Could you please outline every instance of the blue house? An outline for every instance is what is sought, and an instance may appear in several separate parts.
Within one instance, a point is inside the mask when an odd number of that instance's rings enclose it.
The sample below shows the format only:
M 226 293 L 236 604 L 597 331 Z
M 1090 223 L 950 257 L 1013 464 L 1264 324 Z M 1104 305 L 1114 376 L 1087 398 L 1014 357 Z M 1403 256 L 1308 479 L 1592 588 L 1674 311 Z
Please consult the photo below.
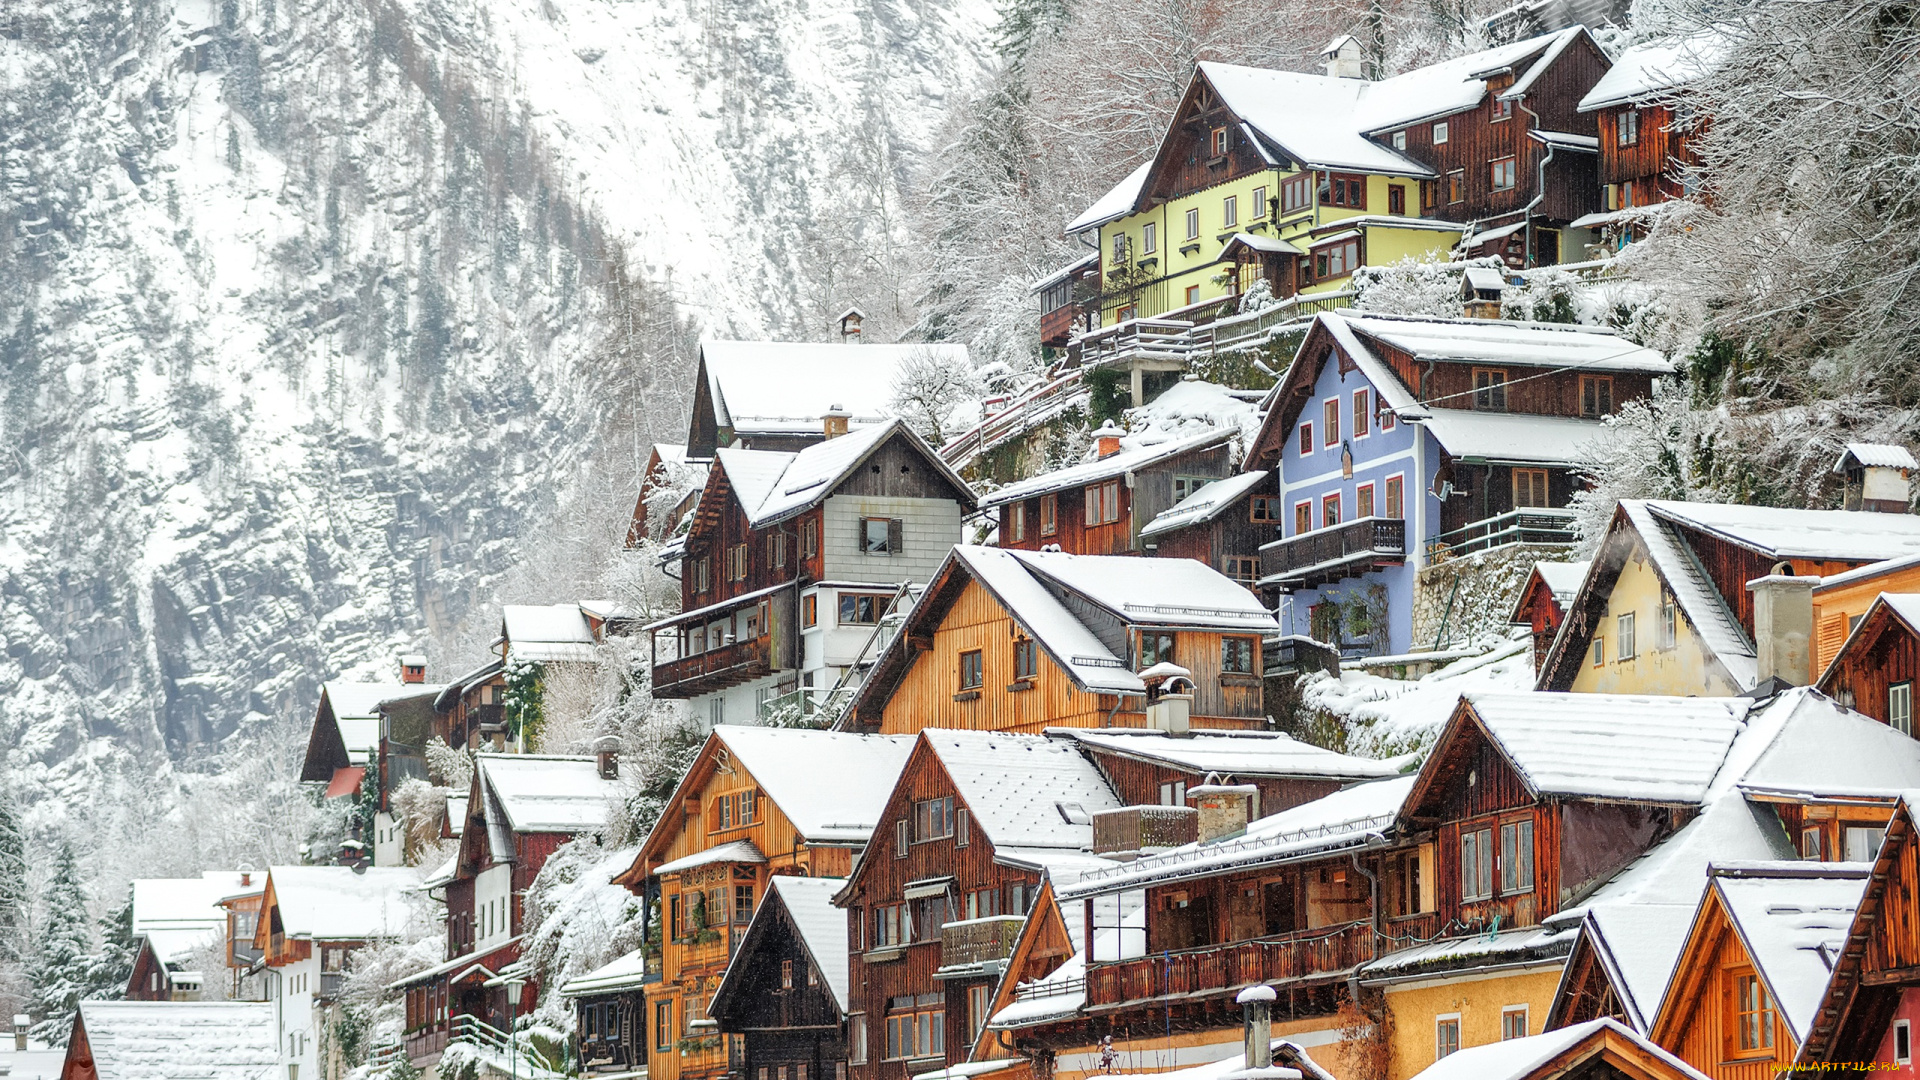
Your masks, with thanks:
M 1654 378 L 1674 371 L 1666 357 L 1601 328 L 1477 318 L 1419 318 L 1341 312 L 1319 315 L 1266 404 L 1266 415 L 1246 467 L 1272 469 L 1276 477 L 1277 538 L 1261 547 L 1259 587 L 1278 594 L 1283 633 L 1304 634 L 1353 654 L 1401 654 L 1432 643 L 1412 640 L 1412 613 L 1420 570 L 1437 561 L 1517 543 L 1562 543 L 1571 539 L 1570 501 L 1583 483 L 1576 469 L 1584 449 L 1619 403 L 1649 396 Z

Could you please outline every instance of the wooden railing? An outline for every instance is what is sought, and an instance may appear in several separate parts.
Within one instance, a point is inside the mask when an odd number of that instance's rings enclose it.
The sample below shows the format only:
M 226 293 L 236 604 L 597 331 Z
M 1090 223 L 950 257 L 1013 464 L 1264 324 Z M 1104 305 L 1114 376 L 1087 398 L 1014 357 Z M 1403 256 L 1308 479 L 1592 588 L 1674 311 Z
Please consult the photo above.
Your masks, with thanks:
M 951 466 L 962 468 L 974 458 L 1082 401 L 1088 392 L 1082 384 L 1083 369 L 1069 369 L 1045 384 L 1028 392 L 1007 408 L 984 419 L 972 428 L 942 445 L 939 451 L 943 459 Z
M 941 929 L 942 968 L 979 964 L 1005 959 L 1010 956 L 1025 919 L 1018 916 L 995 916 L 945 924 Z
M 1092 816 L 1094 851 L 1099 854 L 1118 853 L 1136 853 L 1181 846 L 1198 840 L 1198 812 L 1191 807 L 1177 806 L 1143 805 L 1098 812 Z
M 1367 517 L 1261 545 L 1261 581 L 1299 588 L 1312 587 L 1364 572 L 1365 565 L 1403 563 L 1406 551 L 1406 529 L 1404 519 Z
M 1163 999 L 1171 995 L 1204 995 L 1250 985 L 1345 972 L 1374 958 L 1374 934 L 1370 922 L 1353 922 L 1337 927 L 1298 932 L 1284 937 L 1260 939 L 1150 955 L 1136 959 L 1092 964 L 1087 975 L 1088 1006 L 1113 1005 Z
M 763 635 L 757 638 L 736 641 L 689 656 L 656 664 L 653 669 L 654 695 L 665 697 L 692 696 L 739 683 L 771 673 L 771 637 Z
M 1574 543 L 1574 513 L 1571 509 L 1524 508 L 1492 516 L 1435 537 L 1427 543 L 1427 553 L 1433 560 L 1522 543 L 1563 545 Z

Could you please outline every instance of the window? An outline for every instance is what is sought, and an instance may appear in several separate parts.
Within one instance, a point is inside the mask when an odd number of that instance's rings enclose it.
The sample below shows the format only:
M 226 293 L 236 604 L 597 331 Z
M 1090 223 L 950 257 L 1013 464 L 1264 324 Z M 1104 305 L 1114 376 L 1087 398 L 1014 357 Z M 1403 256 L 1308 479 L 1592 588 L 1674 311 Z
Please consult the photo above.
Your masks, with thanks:
M 1512 1006 L 1503 1008 L 1501 1018 L 1501 1037 L 1503 1041 L 1527 1037 L 1528 1031 L 1528 1010 L 1526 1006 Z
M 1387 193 L 1388 197 L 1387 211 L 1390 216 L 1404 216 L 1406 212 L 1406 188 L 1402 185 L 1389 185 Z
M 954 799 L 950 796 L 916 801 L 912 804 L 913 825 L 912 843 L 920 843 L 951 838 L 954 834 Z
M 1534 882 L 1534 824 L 1530 819 L 1501 824 L 1500 829 L 1501 838 L 1500 863 L 1500 887 L 1502 896 L 1532 891 Z
M 1391 144 L 1395 150 L 1404 151 L 1407 146 L 1407 133 L 1404 129 L 1391 133 Z
M 1593 640 L 1591 650 L 1591 664 L 1597 667 L 1603 665 L 1605 656 L 1604 639 L 1596 635 Z
M 1403 497 L 1404 479 L 1400 476 L 1393 476 L 1386 479 L 1384 486 L 1384 517 L 1391 519 L 1402 519 L 1404 515 Z
M 1449 1056 L 1460 1049 L 1460 1019 L 1457 1013 L 1436 1018 L 1436 1060 Z
M 1748 1055 L 1771 1050 L 1774 1045 L 1774 1010 L 1765 986 L 1751 970 L 1729 972 L 1732 984 L 1731 1003 L 1733 1007 L 1734 1053 Z
M 848 1063 L 857 1065 L 867 1063 L 867 1028 L 865 1015 L 856 1013 L 848 1016 Z
M 903 858 L 907 856 L 910 843 L 910 824 L 908 820 L 903 819 L 895 823 L 895 858 Z
M 1057 532 L 1057 495 L 1053 494 L 1041 496 L 1040 503 L 1040 531 L 1042 536 L 1051 536 Z
M 1000 895 L 998 887 L 970 891 L 967 895 L 965 906 L 965 918 L 970 919 L 985 918 L 1001 914 L 999 901 Z
M 1322 496 L 1321 503 L 1322 527 L 1331 527 L 1339 524 L 1341 520 L 1340 497 L 1338 493 Z
M 1037 645 L 1032 639 L 1022 639 L 1014 643 L 1013 656 L 1014 679 L 1019 680 L 1029 680 L 1037 677 Z
M 1464 183 L 1465 170 L 1451 170 L 1446 175 L 1447 202 L 1452 203 L 1461 203 L 1465 200 Z
M 712 830 L 716 832 L 755 824 L 757 820 L 757 802 L 755 789 L 747 789 L 717 796 L 713 801 L 711 818 Z
M 1024 503 L 1015 503 L 1006 508 L 1006 527 L 1010 539 L 1015 542 L 1022 542 L 1025 537 L 1025 522 Z
M 1479 410 L 1496 411 L 1505 411 L 1507 407 L 1507 372 L 1503 369 L 1474 368 L 1473 372 L 1474 408 Z
M 1366 209 L 1366 177 L 1361 175 L 1334 173 L 1324 173 L 1320 175 L 1319 188 L 1322 204 L 1354 209 Z
M 1119 264 L 1125 263 L 1128 259 L 1128 237 L 1123 233 L 1115 233 L 1112 238 L 1112 262 Z
M 1008 884 L 1008 898 L 1009 904 L 1007 914 L 1014 915 L 1026 915 L 1032 898 L 1029 892 L 1028 886 L 1023 883 L 1016 882 Z
M 1510 157 L 1490 162 L 1491 186 L 1493 190 L 1508 190 L 1515 187 L 1516 179 L 1516 162 L 1514 158 Z
M 1298 453 L 1302 456 L 1307 456 L 1313 454 L 1313 442 L 1312 423 L 1308 421 L 1301 424 L 1298 431 Z
M 866 554 L 892 555 L 901 554 L 903 527 L 903 519 L 877 518 L 864 518 L 862 522 L 861 551 Z
M 1085 522 L 1087 526 L 1097 526 L 1118 521 L 1120 517 L 1119 498 L 1121 481 L 1117 479 L 1087 486 L 1084 490 Z
M 1375 513 L 1375 486 L 1371 483 L 1358 485 L 1356 489 L 1356 500 L 1355 515 L 1356 519 L 1373 517 Z
M 1312 173 L 1303 172 L 1283 179 L 1281 183 L 1281 214 L 1288 214 L 1312 207 Z
M 1186 239 L 1190 241 L 1198 239 L 1200 234 L 1199 213 L 1198 208 L 1190 208 L 1185 213 Z
M 1273 496 L 1255 496 L 1251 499 L 1249 508 L 1250 522 L 1276 522 L 1281 521 L 1280 500 Z
M 890 998 L 886 1032 L 886 1057 L 890 1060 L 926 1058 L 944 1055 L 944 992 Z
M 818 521 L 809 520 L 802 523 L 800 530 L 800 553 L 803 558 L 814 558 L 818 553 Z
M 1142 225 L 1142 234 L 1141 251 L 1142 255 L 1154 255 L 1157 251 L 1157 223 L 1149 222 Z
M 1637 655 L 1635 635 L 1635 614 L 1630 612 L 1619 615 L 1616 620 L 1616 658 L 1621 661 L 1634 659 Z
M 1258 577 L 1258 558 L 1253 556 L 1227 556 L 1223 558 L 1222 573 L 1239 584 L 1251 588 Z
M 1612 381 L 1610 377 L 1600 376 L 1582 376 L 1580 380 L 1581 412 L 1583 416 L 1598 417 L 1611 414 L 1613 410 L 1612 397 Z
M 884 594 L 842 593 L 838 597 L 838 620 L 841 625 L 876 625 L 885 611 L 891 598 Z
M 1167 806 L 1186 806 L 1186 781 L 1171 781 L 1160 783 L 1160 805 Z
M 1366 437 L 1370 433 L 1371 409 L 1371 395 L 1367 389 L 1357 389 L 1352 395 L 1352 436 L 1357 439 Z
M 1513 115 L 1514 99 L 1497 97 L 1490 103 L 1491 121 L 1496 122 L 1507 120 Z
M 1442 121 L 1432 124 L 1432 144 L 1437 145 L 1446 144 L 1449 140 L 1449 129 L 1448 122 Z
M 988 983 L 969 986 L 967 991 L 969 1038 L 977 1040 L 983 1031 L 989 1016 L 993 988 Z
M 1663 597 L 1661 605 L 1660 636 L 1659 648 L 1672 650 L 1677 644 L 1677 606 L 1671 597 Z
M 1196 284 L 1187 286 L 1184 293 L 1184 303 L 1187 305 L 1197 304 L 1200 299 L 1200 286 Z
M 775 533 L 770 539 L 768 547 L 769 565 L 771 569 L 780 569 L 786 567 L 787 557 L 787 535 L 783 533 Z
M 1211 156 L 1218 157 L 1226 155 L 1228 147 L 1228 130 L 1224 127 L 1213 128 L 1210 134 L 1210 146 Z
M 793 987 L 793 961 L 789 959 L 782 959 L 780 963 L 780 974 L 781 989 L 790 991 Z
M 970 841 L 970 818 L 969 811 L 964 808 L 956 809 L 954 816 L 955 842 L 955 847 L 967 847 Z
M 1513 468 L 1512 473 L 1512 504 L 1515 509 L 1549 506 L 1548 471 L 1543 469 Z
M 752 884 L 736 884 L 733 889 L 732 921 L 738 925 L 744 925 L 750 922 L 755 906 Z
M 1884 835 L 1884 828 L 1874 825 L 1847 825 L 1842 828 L 1843 858 L 1849 862 L 1872 862 L 1877 858 Z
M 1421 865 L 1421 851 L 1404 851 L 1388 856 L 1386 871 L 1386 893 L 1390 917 L 1405 917 L 1422 913 L 1423 907 Z
M 875 927 L 874 940 L 876 947 L 883 948 L 909 945 L 914 941 L 913 924 L 909 904 L 901 903 L 878 906 L 875 910 Z M 900 822 L 903 829 L 906 823 Z
M 1896 730 L 1909 736 L 1913 735 L 1913 722 L 1912 695 L 1913 684 L 1911 680 L 1889 685 L 1888 696 L 1888 724 Z
M 1893 1028 L 1893 1055 L 1896 1063 L 1904 1065 L 1911 1063 L 1911 1048 L 1910 1021 L 1903 1019 L 1895 1021 Z
M 1821 861 L 1823 857 L 1822 831 L 1816 826 L 1802 829 L 1800 843 L 1800 851 L 1802 859 L 1808 861 Z
M 981 650 L 969 650 L 961 653 L 959 659 L 959 684 L 961 690 L 978 689 L 983 685 L 983 663 Z
M 694 589 L 696 593 L 704 593 L 709 591 L 711 583 L 711 557 L 704 555 L 695 560 L 693 570 Z
M 1360 265 L 1359 239 L 1355 238 L 1314 249 L 1314 277 L 1318 282 L 1348 275 Z
M 1619 114 L 1616 125 L 1616 140 L 1619 147 L 1637 146 L 1639 130 L 1639 110 L 1629 107 Z
M 655 1006 L 655 1036 L 654 1045 L 657 1051 L 671 1051 L 674 1045 L 673 1004 L 671 1000 L 657 1002 Z
M 1252 674 L 1254 670 L 1254 639 L 1249 637 L 1239 637 L 1229 636 L 1222 638 L 1222 664 L 1221 669 L 1223 673 Z
M 1379 429 L 1383 432 L 1393 430 L 1397 424 L 1397 414 L 1389 407 L 1381 407 L 1379 415 Z
M 1481 829 L 1473 831 L 1462 831 L 1461 839 L 1460 871 L 1462 900 L 1486 899 L 1492 897 L 1492 829 Z
M 1310 501 L 1301 501 L 1295 505 L 1295 535 L 1304 535 L 1312 530 L 1312 507 Z
M 1268 217 L 1270 213 L 1268 190 L 1265 186 L 1261 186 L 1253 188 L 1250 204 L 1250 209 L 1257 219 Z
M 1230 195 L 1223 197 L 1222 216 L 1222 223 L 1224 228 L 1232 228 L 1238 224 L 1237 201 L 1237 196 Z
M 1140 654 L 1142 667 L 1151 666 L 1158 663 L 1174 661 L 1175 637 L 1172 633 L 1142 631 L 1140 635 Z

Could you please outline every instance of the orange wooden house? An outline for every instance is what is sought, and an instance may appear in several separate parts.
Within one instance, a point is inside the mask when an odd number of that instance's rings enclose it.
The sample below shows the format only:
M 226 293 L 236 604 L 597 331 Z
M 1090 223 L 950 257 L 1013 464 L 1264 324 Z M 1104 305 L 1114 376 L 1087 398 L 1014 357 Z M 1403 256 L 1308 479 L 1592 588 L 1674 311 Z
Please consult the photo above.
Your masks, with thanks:
M 1651 1029 L 1653 1041 L 1715 1080 L 1767 1080 L 1787 1069 L 1812 1031 L 1834 964 L 1838 963 L 1869 875 L 1859 865 L 1795 862 L 1732 865 L 1710 868 L 1707 889 L 1678 958 L 1673 979 Z
M 1920 676 L 1920 593 L 1879 593 L 1860 617 L 1848 617 L 1853 624 L 1842 645 L 1827 662 L 1815 685 L 1835 699 L 1908 735 L 1914 734 L 1914 691 L 1916 678 Z

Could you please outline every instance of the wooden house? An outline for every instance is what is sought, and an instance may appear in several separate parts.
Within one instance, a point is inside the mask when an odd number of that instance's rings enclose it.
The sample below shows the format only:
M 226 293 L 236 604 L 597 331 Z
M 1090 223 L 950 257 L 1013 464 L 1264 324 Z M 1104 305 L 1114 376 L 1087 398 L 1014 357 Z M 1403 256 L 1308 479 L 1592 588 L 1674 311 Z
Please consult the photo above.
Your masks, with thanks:
M 975 1036 L 984 1028 L 998 975 L 1048 868 L 1099 865 L 1087 851 L 1093 844 L 1093 816 L 1121 805 L 1106 779 L 1076 748 L 1041 736 L 929 729 L 922 731 L 882 811 L 873 839 L 833 902 L 845 909 L 849 942 L 848 1065 L 855 1080 L 904 1080 L 914 1072 L 963 1061 Z
M 1216 429 L 1183 438 L 1128 448 L 1119 429 L 1109 424 L 1096 431 L 1092 460 L 1012 483 L 981 497 L 980 508 L 997 513 L 999 547 L 1028 551 L 1057 550 L 1079 555 L 1117 555 L 1143 552 L 1143 531 L 1148 523 L 1203 486 L 1232 475 L 1232 430 Z
M 674 539 L 680 527 L 694 507 L 704 486 L 705 463 L 688 461 L 685 444 L 655 444 L 651 449 L 641 474 L 640 486 L 624 544 L 629 550 L 645 543 L 665 545 Z M 665 493 L 678 489 L 683 485 L 687 486 L 685 493 L 669 504 L 662 501 L 670 496 Z
M 880 820 L 883 807 L 912 748 L 912 739 L 796 729 L 725 726 L 714 730 L 680 782 L 629 869 L 613 880 L 659 904 L 663 940 L 649 945 L 659 953 L 661 979 L 646 986 L 649 1075 L 659 1080 L 719 1077 L 738 1065 L 744 1046 L 737 1037 L 718 1034 L 706 1010 L 772 876 L 845 877 Z
M 605 1074 L 632 1075 L 647 1065 L 647 1020 L 645 985 L 659 977 L 658 955 L 643 948 L 631 951 L 601 967 L 561 985 L 559 995 L 572 1002 L 575 1018 L 575 1050 L 582 1074 L 589 1076 Z
M 1846 942 L 1869 875 L 1859 865 L 1793 862 L 1718 866 L 1710 870 L 1707 888 L 1676 964 L 1674 977 L 1651 1028 L 1651 1040 L 1715 1080 L 1768 1079 L 1789 1066 L 1812 1029 L 1832 972 Z
M 974 503 L 970 489 L 915 432 L 899 421 L 887 421 L 793 452 L 723 448 L 718 450 L 685 544 L 681 614 L 651 624 L 654 696 L 688 701 L 697 721 L 708 724 L 757 722 L 785 702 L 807 712 L 862 659 L 889 612 L 910 602 L 909 584 L 923 583 L 939 566 Z
M 1881 593 L 1858 620 L 1815 684 L 1825 693 L 1911 737 L 1914 733 L 1914 691 L 1916 677 L 1920 677 L 1920 593 Z
M 1504 1042 L 1459 1050 L 1414 1075 L 1420 1080 L 1555 1080 L 1577 1077 L 1586 1080 L 1708 1080 L 1706 1075 L 1631 1029 L 1611 1019 L 1598 1019 Z
M 743 1054 L 739 1075 L 749 1080 L 846 1080 L 849 942 L 846 915 L 832 902 L 844 879 L 773 876 L 709 1007 L 721 1033 L 741 1036 Z
M 1248 811 L 1253 821 L 1322 798 L 1353 782 L 1399 775 L 1399 763 L 1336 753 L 1278 732 L 1200 730 L 1179 734 L 1145 728 L 1053 728 L 1046 735 L 1078 746 L 1095 764 L 1126 806 L 1188 806 L 1187 792 L 1210 784 L 1251 785 L 1257 790 Z
M 1543 663 L 1565 614 L 1566 607 L 1577 593 L 1590 565 L 1587 561 L 1569 562 L 1536 562 L 1521 589 L 1510 620 L 1511 625 L 1529 627 L 1536 674 Z
M 1574 224 L 1600 232 L 1604 247 L 1616 248 L 1644 234 L 1650 208 L 1690 193 L 1687 171 L 1700 165 L 1691 145 L 1698 132 L 1689 128 L 1684 112 L 1688 86 L 1715 67 L 1727 41 L 1718 30 L 1688 35 L 1653 39 L 1630 46 L 1579 101 L 1578 112 L 1595 126 L 1598 139 L 1598 174 L 1603 203 L 1592 214 Z
M 921 357 L 945 364 L 968 367 L 967 347 L 959 344 L 836 344 L 754 341 L 706 341 L 700 345 L 685 453 L 688 461 L 709 461 L 721 447 L 792 452 L 825 440 L 822 419 L 833 413 L 838 433 L 886 422 L 892 414 L 891 395 L 902 365 Z
M 1189 560 L 1076 555 L 960 545 L 954 547 L 865 680 L 842 723 L 853 730 L 908 734 L 929 727 L 1040 733 L 1048 727 L 1148 727 L 1148 686 L 1140 673 L 1164 662 L 1185 669 L 1194 686 L 1183 727 L 1260 729 L 1265 726 L 1260 659 L 1261 638 L 1276 627 L 1263 605 L 1248 591 L 1211 568 Z
M 489 743 L 495 751 L 520 753 L 539 752 L 540 746 L 517 728 L 505 709 L 509 670 L 520 665 L 532 666 L 539 676 L 555 666 L 596 664 L 596 649 L 608 636 L 634 633 L 635 621 L 611 601 L 541 605 L 503 605 L 499 632 L 490 645 L 490 658 L 483 664 L 453 681 L 433 697 L 432 734 L 443 738 L 450 746 L 477 749 Z
M 199 966 L 198 959 L 211 952 L 225 952 L 229 914 L 220 901 L 255 889 L 252 871 L 206 871 L 197 877 L 174 879 L 136 879 L 132 884 L 132 933 L 138 943 L 132 971 L 123 995 L 129 1000 L 158 1001 L 190 1001 L 200 999 L 206 979 L 215 975 Z
M 1920 517 L 1859 511 L 1810 510 L 1622 499 L 1539 673 L 1540 689 L 1608 692 L 1727 695 L 1745 692 L 1776 674 L 1791 684 L 1812 682 L 1813 586 L 1818 579 L 1882 561 L 1920 555 Z
M 1585 484 L 1580 472 L 1583 450 L 1619 404 L 1648 396 L 1653 379 L 1674 370 L 1667 358 L 1604 330 L 1498 320 L 1389 317 L 1335 313 L 1316 318 L 1285 374 L 1267 398 L 1265 418 L 1248 455 L 1247 467 L 1274 470 L 1267 514 L 1280 519 L 1260 551 L 1260 586 L 1287 595 L 1285 630 L 1352 651 L 1399 655 L 1412 649 L 1412 605 L 1421 568 L 1447 558 L 1522 544 L 1563 546 L 1572 541 L 1571 499 Z
M 1164 558 L 1189 558 L 1212 567 L 1251 590 L 1258 578 L 1259 547 L 1279 534 L 1278 500 L 1272 495 L 1270 474 L 1259 469 L 1201 485 L 1147 522 L 1140 530 L 1139 541 L 1146 553 Z
M 399 866 L 406 861 L 400 822 L 387 803 L 393 790 L 410 777 L 426 778 L 424 743 L 433 730 L 431 704 L 444 687 L 424 683 L 424 664 L 403 664 L 400 683 L 351 683 L 334 681 L 323 684 L 300 774 L 302 783 L 325 784 L 325 799 L 371 797 L 375 802 L 370 834 L 350 837 L 380 866 Z
M 289 1076 L 275 1047 L 274 1005 L 270 1002 L 202 1002 L 90 1001 L 80 1001 L 59 1073 L 59 1080 L 117 1080 L 126 1076 L 158 1080 L 256 1080 L 269 1075 Z

